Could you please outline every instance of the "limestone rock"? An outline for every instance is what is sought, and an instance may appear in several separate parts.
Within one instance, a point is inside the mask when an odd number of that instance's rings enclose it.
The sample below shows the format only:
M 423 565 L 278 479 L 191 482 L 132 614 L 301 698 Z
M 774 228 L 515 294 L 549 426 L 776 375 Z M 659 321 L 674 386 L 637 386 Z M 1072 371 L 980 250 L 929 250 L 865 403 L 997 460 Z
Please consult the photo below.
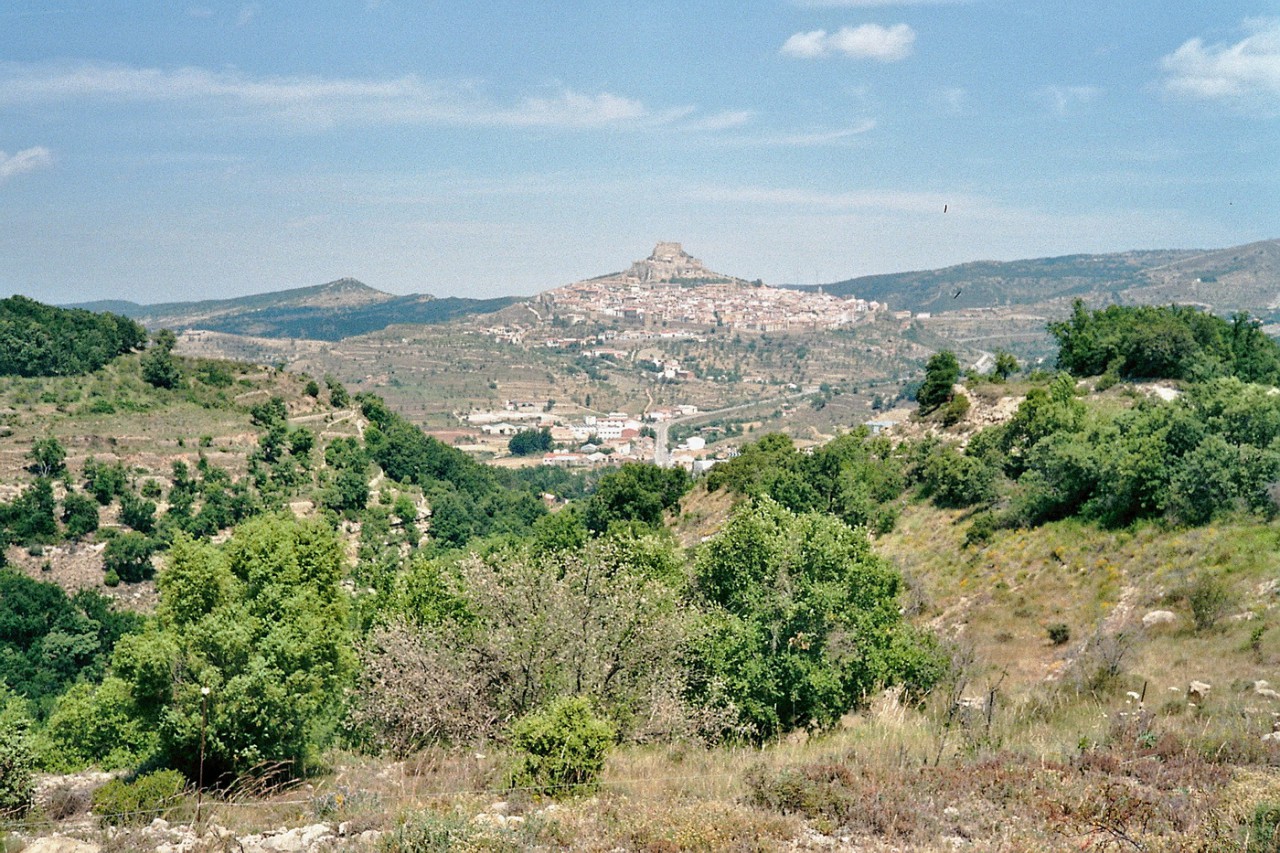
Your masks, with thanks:
M 23 849 L 22 853 L 99 853 L 101 846 L 71 838 L 57 835 L 39 838 Z
M 1142 625 L 1147 628 L 1175 623 L 1177 617 L 1172 611 L 1164 610 L 1152 610 L 1142 617 Z

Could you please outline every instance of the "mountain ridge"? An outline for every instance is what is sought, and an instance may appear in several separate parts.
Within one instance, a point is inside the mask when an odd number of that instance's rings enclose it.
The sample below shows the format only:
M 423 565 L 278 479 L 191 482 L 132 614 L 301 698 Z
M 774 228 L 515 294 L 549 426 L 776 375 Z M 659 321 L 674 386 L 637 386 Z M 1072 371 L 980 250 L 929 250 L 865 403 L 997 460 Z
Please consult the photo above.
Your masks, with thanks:
M 1078 254 L 1007 261 L 973 261 L 942 268 L 863 276 L 820 285 L 779 285 L 788 288 L 857 297 L 888 303 L 892 308 L 922 313 L 1005 306 L 1040 306 L 1082 298 L 1093 304 L 1112 302 L 1164 304 L 1178 302 L 1202 305 L 1216 311 L 1247 310 L 1269 320 L 1280 311 L 1280 238 L 1217 249 L 1140 250 L 1099 254 Z
M 150 328 L 195 329 L 258 337 L 310 339 L 332 341 L 381 329 L 399 323 L 435 325 L 465 315 L 492 313 L 520 300 L 516 297 L 473 299 L 462 297 L 438 298 L 429 294 L 394 295 L 377 290 L 353 278 L 341 278 L 324 284 L 224 299 L 140 305 L 123 299 L 89 302 L 66 306 L 122 314 Z

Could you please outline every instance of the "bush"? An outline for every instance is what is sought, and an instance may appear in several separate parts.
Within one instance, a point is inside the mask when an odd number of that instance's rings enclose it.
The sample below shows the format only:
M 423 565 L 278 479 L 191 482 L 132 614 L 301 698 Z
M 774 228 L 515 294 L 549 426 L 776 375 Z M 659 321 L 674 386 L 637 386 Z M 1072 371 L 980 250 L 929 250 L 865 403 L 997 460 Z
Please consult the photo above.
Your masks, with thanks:
M 1064 623 L 1056 623 L 1047 626 L 1047 634 L 1051 642 L 1056 646 L 1064 645 L 1070 641 L 1070 631 L 1069 626 Z
M 32 773 L 34 765 L 34 757 L 22 727 L 12 723 L 0 723 L 0 818 L 22 815 L 30 808 L 34 794 L 34 779 Z
M 184 805 L 186 781 L 184 776 L 176 770 L 161 770 L 139 776 L 128 782 L 122 779 L 113 779 L 95 791 L 92 798 L 92 809 L 104 825 L 116 826 L 145 825 L 157 817 L 165 817 L 172 814 Z
M 965 536 L 964 547 L 983 547 L 989 544 L 994 537 L 996 526 L 995 516 L 989 512 L 983 512 L 974 515 Z
M 527 787 L 545 794 L 558 795 L 595 790 L 606 756 L 615 739 L 615 728 L 610 721 L 595 714 L 588 699 L 584 697 L 566 697 L 556 701 L 544 709 L 525 716 L 512 726 L 512 745 L 520 754 L 518 766 L 513 774 L 513 787 Z
M 1187 595 L 1196 631 L 1204 631 L 1213 628 L 1226 610 L 1230 600 L 1228 592 L 1222 582 L 1213 577 L 1206 576 L 1197 580 L 1188 591 Z
M 120 498 L 120 521 L 125 525 L 143 534 L 149 534 L 154 530 L 155 522 L 156 504 L 130 492 L 125 492 Z
M 1277 849 L 1277 844 L 1280 840 L 1280 804 L 1273 802 L 1259 803 L 1255 810 L 1249 825 L 1247 853 L 1268 853 Z
M 155 543 L 140 532 L 125 532 L 113 537 L 104 550 L 104 571 L 109 575 L 113 573 L 122 581 L 133 583 L 148 579 L 154 574 L 154 567 L 150 559 L 156 548 Z
M 97 530 L 99 525 L 99 514 L 96 502 L 84 494 L 70 492 L 64 498 L 63 505 L 62 520 L 66 528 L 66 535 L 71 538 L 79 538 Z
M 965 394 L 955 394 L 951 401 L 942 407 L 941 414 L 941 420 L 944 427 L 952 426 L 963 420 L 971 407 L 970 399 Z

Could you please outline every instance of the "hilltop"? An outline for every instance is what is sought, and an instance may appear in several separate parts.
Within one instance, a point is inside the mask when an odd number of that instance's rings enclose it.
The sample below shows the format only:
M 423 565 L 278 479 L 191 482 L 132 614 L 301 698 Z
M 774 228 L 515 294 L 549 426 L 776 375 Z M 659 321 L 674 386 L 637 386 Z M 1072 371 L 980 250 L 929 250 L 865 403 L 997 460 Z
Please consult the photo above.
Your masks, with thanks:
M 475 299 L 452 297 L 442 299 L 426 294 L 394 295 L 379 291 L 354 279 L 346 278 L 320 285 L 227 299 L 142 305 L 125 301 L 88 302 L 72 306 L 96 311 L 108 311 L 127 316 L 152 329 L 165 328 L 176 330 L 196 329 L 246 336 L 324 340 L 331 341 L 383 329 L 394 323 L 434 324 L 473 314 L 491 313 L 515 302 L 516 298 Z
M 1270 240 L 1216 250 L 1160 250 L 1091 255 L 1085 254 L 1004 262 L 977 261 L 940 269 L 859 277 L 822 285 L 796 287 L 839 295 L 850 295 L 885 302 L 896 309 L 924 312 L 1063 305 L 1078 297 L 1090 304 L 1197 304 L 1222 315 L 1243 309 L 1269 322 L 1280 305 L 1280 240 Z

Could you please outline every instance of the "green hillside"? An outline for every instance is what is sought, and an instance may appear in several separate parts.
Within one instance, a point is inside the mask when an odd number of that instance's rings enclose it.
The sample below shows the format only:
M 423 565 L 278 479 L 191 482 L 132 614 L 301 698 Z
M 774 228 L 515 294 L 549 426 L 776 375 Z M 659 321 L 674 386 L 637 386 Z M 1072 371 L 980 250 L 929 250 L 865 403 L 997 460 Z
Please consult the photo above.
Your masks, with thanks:
M 1280 652 L 1275 630 L 1280 401 L 1271 387 L 1280 348 L 1246 319 L 1233 324 L 1190 309 L 1083 308 L 1054 330 L 1070 373 L 1002 371 L 958 384 L 954 357 L 930 359 L 920 396 L 924 411 L 887 435 L 852 428 L 836 440 L 802 451 L 788 437 L 766 434 L 695 482 L 682 471 L 632 463 L 588 481 L 543 467 L 504 473 L 429 437 L 377 396 L 350 397 L 340 383 L 234 363 L 182 359 L 160 343 L 80 377 L 0 378 L 0 528 L 9 544 L 0 570 L 0 830 L 17 838 L 57 831 L 147 850 L 206 832 L 225 846 L 401 849 L 1267 849 L 1280 830 L 1280 694 L 1269 686 Z M 77 800 L 87 767 L 124 771 Z M 159 350 L 177 374 L 143 370 Z M 204 783 L 197 828 L 191 786 Z M 35 773 L 64 774 L 36 790 Z

